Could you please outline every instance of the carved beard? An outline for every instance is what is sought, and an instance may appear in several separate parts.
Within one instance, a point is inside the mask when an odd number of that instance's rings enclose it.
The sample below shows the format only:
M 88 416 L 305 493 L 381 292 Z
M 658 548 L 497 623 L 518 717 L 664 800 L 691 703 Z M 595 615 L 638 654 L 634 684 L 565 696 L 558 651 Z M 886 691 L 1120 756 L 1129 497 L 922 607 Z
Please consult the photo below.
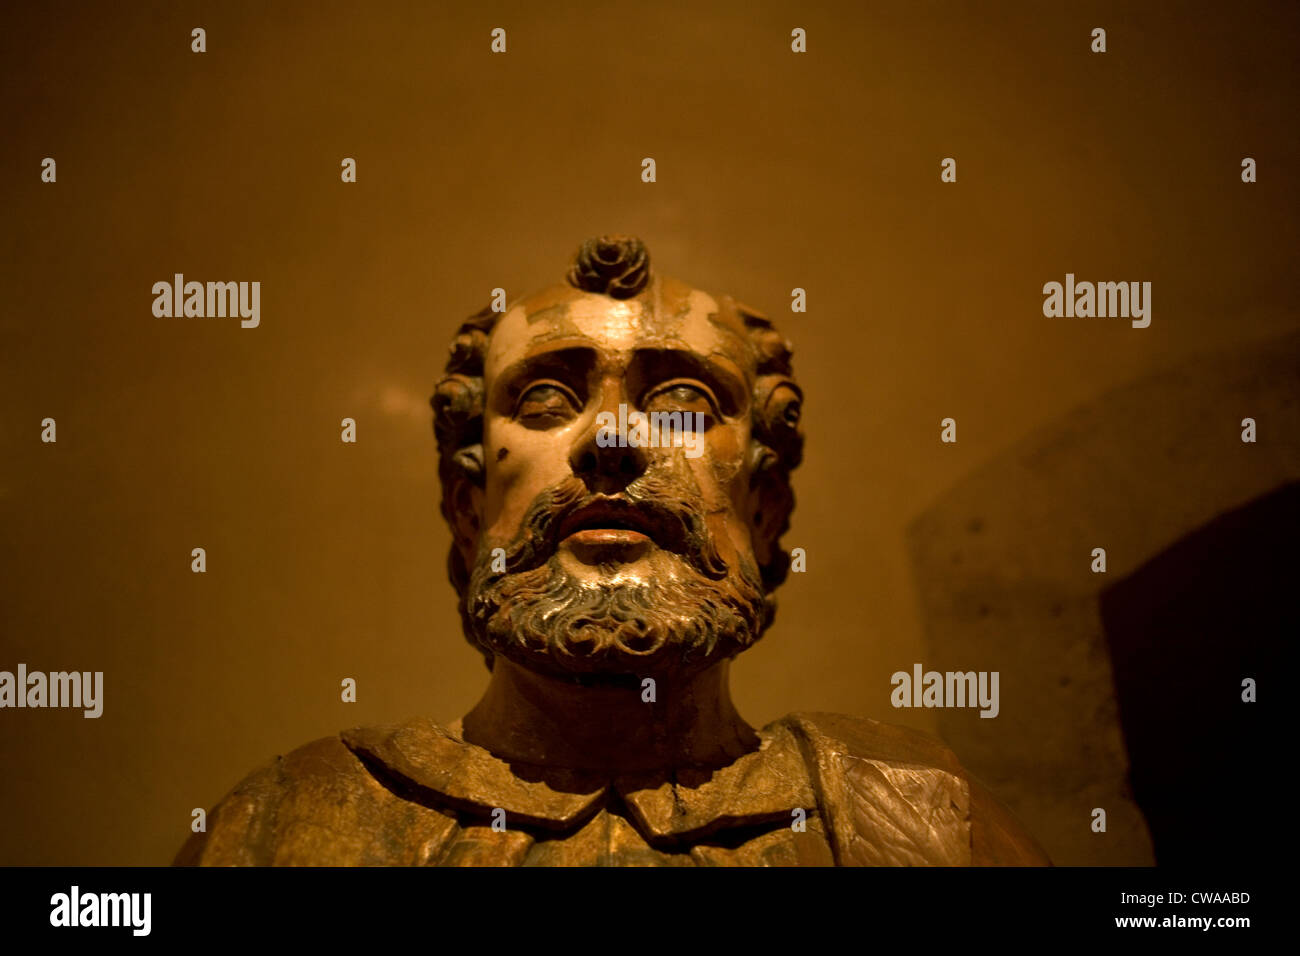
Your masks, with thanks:
M 535 672 L 570 679 L 586 675 L 619 676 L 694 672 L 752 646 L 769 624 L 775 608 L 765 595 L 756 563 L 744 556 L 733 570 L 721 559 L 698 506 L 677 494 L 677 483 L 649 473 L 628 486 L 620 496 L 654 522 L 656 547 L 675 573 L 657 575 L 650 584 L 594 584 L 576 579 L 558 562 L 556 532 L 562 518 L 595 500 L 580 480 L 569 479 L 538 496 L 525 517 L 520 532 L 505 550 L 505 572 L 493 571 L 491 550 L 481 548 L 461 605 L 466 634 L 491 662 L 496 653 Z

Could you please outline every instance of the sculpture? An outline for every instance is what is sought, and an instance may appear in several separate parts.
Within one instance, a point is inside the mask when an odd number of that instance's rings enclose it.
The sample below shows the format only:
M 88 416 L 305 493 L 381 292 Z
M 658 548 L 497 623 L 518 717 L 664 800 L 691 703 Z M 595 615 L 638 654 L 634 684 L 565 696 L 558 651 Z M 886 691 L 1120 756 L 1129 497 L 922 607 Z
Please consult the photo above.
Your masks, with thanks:
M 482 652 L 492 673 L 484 697 L 463 719 L 444 726 L 422 717 L 389 727 L 355 729 L 307 745 L 251 774 L 210 813 L 208 832 L 194 835 L 177 857 L 178 864 L 467 865 L 942 865 L 1047 863 L 1042 851 L 936 740 L 904 728 L 832 714 L 794 714 L 755 731 L 736 712 L 727 689 L 729 661 L 759 638 L 774 618 L 774 591 L 789 569 L 779 543 L 794 505 L 789 476 L 802 457 L 801 392 L 793 377 L 790 345 L 757 311 L 652 274 L 646 247 L 636 238 L 611 235 L 583 243 L 564 283 L 517 301 L 502 313 L 484 310 L 462 324 L 432 401 L 443 491 L 442 511 L 453 532 L 449 565 L 468 639 Z

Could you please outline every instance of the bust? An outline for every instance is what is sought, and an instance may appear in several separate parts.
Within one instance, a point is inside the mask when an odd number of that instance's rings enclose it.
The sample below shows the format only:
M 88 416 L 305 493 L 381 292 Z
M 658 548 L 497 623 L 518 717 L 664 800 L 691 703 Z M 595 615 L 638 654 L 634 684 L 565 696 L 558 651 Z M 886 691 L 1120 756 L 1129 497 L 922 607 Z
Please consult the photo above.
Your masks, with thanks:
M 449 567 L 467 639 L 483 655 L 491 674 L 483 696 L 469 713 L 446 725 L 422 717 L 389 726 L 357 728 L 307 744 L 253 772 L 210 812 L 207 832 L 194 834 L 176 858 L 179 865 L 1025 865 L 1048 862 L 1038 846 L 937 739 L 870 719 L 797 712 L 758 730 L 744 722 L 729 697 L 729 662 L 759 639 L 775 617 L 775 592 L 790 568 L 780 543 L 794 505 L 790 478 L 802 455 L 801 390 L 793 377 L 791 346 L 758 311 L 651 272 L 647 248 L 632 236 L 605 236 L 582 244 L 564 282 L 463 322 L 432 400 L 445 517 L 452 533 Z

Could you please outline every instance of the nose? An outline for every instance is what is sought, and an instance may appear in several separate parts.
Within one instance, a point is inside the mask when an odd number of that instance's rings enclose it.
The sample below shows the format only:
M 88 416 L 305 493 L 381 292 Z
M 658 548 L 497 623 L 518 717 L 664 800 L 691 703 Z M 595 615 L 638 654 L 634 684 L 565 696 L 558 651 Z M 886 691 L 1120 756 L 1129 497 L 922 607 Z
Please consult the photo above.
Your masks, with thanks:
M 621 381 L 604 390 L 610 397 L 575 441 L 570 456 L 570 464 L 574 475 L 584 482 L 593 493 L 616 493 L 644 474 L 650 461 L 646 448 L 627 443 L 627 430 L 621 426 L 627 419 L 620 415 L 618 402 L 621 398 Z M 616 423 L 616 428 L 606 428 L 611 420 Z

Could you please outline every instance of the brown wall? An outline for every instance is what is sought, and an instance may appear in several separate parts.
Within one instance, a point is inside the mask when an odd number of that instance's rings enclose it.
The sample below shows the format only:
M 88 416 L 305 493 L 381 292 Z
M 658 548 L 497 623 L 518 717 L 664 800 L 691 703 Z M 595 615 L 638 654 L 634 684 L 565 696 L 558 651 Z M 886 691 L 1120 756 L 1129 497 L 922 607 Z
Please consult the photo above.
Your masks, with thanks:
M 67 711 L 0 710 L 0 863 L 148 864 L 168 861 L 188 833 L 191 807 L 210 806 L 257 762 L 340 728 L 425 713 L 450 720 L 472 706 L 486 673 L 461 636 L 447 580 L 427 400 L 455 323 L 502 285 L 513 295 L 555 280 L 581 238 L 610 230 L 640 234 L 660 270 L 770 312 L 796 344 L 796 367 L 806 387 L 808 443 L 788 545 L 808 549 L 808 573 L 790 577 L 776 627 L 735 669 L 741 711 L 759 725 L 799 708 L 863 714 L 937 730 L 933 712 L 889 708 L 889 674 L 926 659 L 922 612 L 905 541 L 909 522 L 985 461 L 1106 390 L 1197 356 L 1295 330 L 1297 8 L 1291 4 L 770 4 L 405 4 L 161 3 L 31 6 L 6 12 L 0 42 L 4 138 L 0 154 L 0 273 L 5 299 L 0 395 L 0 668 L 104 670 L 105 714 L 95 721 Z M 1141 331 L 1120 320 L 1044 318 L 1040 288 L 1069 271 L 1083 279 L 1152 281 L 1153 323 Z M 154 318 L 151 285 L 178 272 L 195 279 L 262 282 L 262 326 L 243 330 L 235 320 Z M 1092 27 L 1108 28 L 1109 53 L 1088 52 Z M 958 444 L 939 444 L 942 417 L 958 419 Z M 1259 160 L 1259 183 L 1239 181 L 1242 156 Z M 358 159 L 359 183 L 339 182 L 342 157 Z M 508 53 L 491 55 L 488 32 L 508 29 Z M 358 444 L 338 441 L 343 416 L 358 420 Z M 958 183 L 939 183 L 939 161 L 957 158 Z M 808 54 L 789 52 L 792 27 L 808 30 Z M 358 680 L 358 703 L 339 702 L 339 680 Z M 808 289 L 809 312 L 789 313 L 794 286 Z M 207 548 L 208 573 L 190 573 L 190 550 Z M 658 183 L 639 181 L 643 156 L 658 160 Z M 39 182 L 44 156 L 58 160 L 58 183 Z M 206 28 L 208 53 L 190 53 L 192 27 Z M 58 444 L 39 441 L 44 417 L 58 420 Z

